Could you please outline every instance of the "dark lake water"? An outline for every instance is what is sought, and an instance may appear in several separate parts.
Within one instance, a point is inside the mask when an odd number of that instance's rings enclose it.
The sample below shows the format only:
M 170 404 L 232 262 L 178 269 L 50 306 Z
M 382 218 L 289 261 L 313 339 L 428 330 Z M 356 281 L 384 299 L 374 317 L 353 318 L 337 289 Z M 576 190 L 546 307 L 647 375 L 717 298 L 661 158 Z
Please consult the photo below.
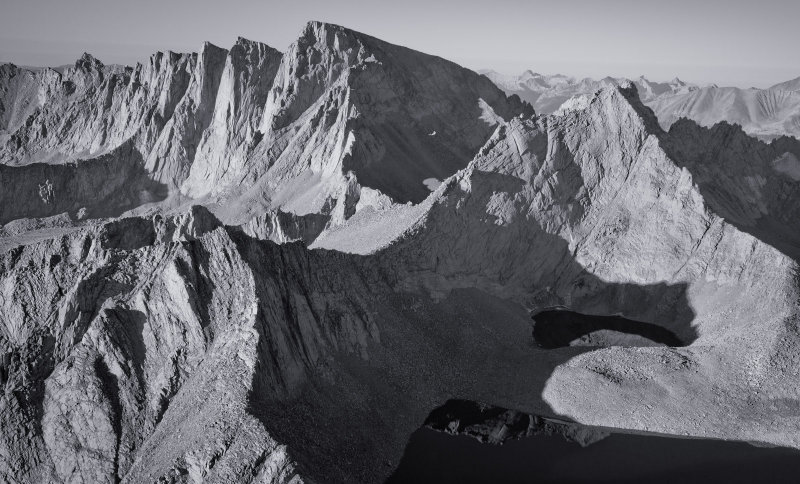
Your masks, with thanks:
M 538 435 L 507 441 L 502 445 L 484 444 L 471 437 L 446 433 L 424 428 L 413 433 L 398 468 L 387 483 L 580 483 L 589 482 L 622 483 L 800 483 L 800 452 L 792 449 L 757 447 L 747 443 L 704 439 L 687 439 L 650 435 L 616 433 L 586 447 L 566 440 L 561 435 Z
M 605 316 L 597 315 L 589 315 L 563 309 L 554 309 L 542 311 L 533 316 L 534 324 L 533 336 L 539 346 L 548 349 L 570 346 L 575 341 L 599 331 L 605 331 L 617 334 L 619 336 L 626 335 L 635 336 L 655 344 L 662 344 L 668 346 L 682 346 L 686 344 L 671 331 L 658 325 L 630 319 L 616 315 Z M 613 341 L 609 343 L 629 346 L 623 341 Z M 604 346 L 610 344 L 600 344 Z M 640 344 L 631 344 L 635 346 Z

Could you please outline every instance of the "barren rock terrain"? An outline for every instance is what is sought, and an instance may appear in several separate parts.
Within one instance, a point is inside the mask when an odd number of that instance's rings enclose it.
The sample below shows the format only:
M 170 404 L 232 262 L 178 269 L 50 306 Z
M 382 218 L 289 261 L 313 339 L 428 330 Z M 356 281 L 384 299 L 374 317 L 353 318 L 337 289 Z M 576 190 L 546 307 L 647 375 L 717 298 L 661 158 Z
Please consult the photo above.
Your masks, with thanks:
M 487 78 L 455 64 L 334 25 L 311 21 L 286 53 L 240 38 L 229 51 L 206 43 L 197 54 L 160 53 L 134 67 L 105 66 L 87 54 L 64 71 L 0 66 L 0 479 L 9 482 L 382 482 L 392 474 L 413 431 L 447 400 L 460 399 L 594 426 L 800 447 L 800 331 L 800 141 L 787 135 L 765 143 L 726 121 L 707 128 L 684 118 L 664 131 L 638 84 L 620 81 L 595 90 L 551 115 L 541 115 L 517 96 L 508 97 Z M 548 312 L 566 310 L 576 320 L 546 319 Z

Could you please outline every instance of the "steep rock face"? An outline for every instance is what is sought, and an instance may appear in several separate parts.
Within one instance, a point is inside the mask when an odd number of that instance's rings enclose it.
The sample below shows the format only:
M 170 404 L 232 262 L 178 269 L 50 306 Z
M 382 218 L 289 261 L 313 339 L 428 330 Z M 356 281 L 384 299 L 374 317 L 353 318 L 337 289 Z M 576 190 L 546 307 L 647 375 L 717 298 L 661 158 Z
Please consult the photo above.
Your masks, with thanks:
M 184 181 L 195 158 L 197 148 L 201 138 L 211 122 L 223 68 L 229 55 L 227 51 L 205 42 L 196 59 L 185 93 L 175 107 L 172 114 L 161 129 L 158 137 L 148 153 L 145 168 L 155 180 L 174 188 Z
M 219 482 L 380 481 L 390 473 L 407 437 L 433 408 L 454 397 L 474 400 L 533 414 L 560 414 L 590 424 L 798 445 L 798 293 L 795 222 L 800 148 L 792 138 L 760 144 L 729 125 L 706 129 L 684 121 L 665 134 L 629 84 L 602 90 L 550 117 L 536 117 L 478 77 L 452 64 L 334 26 L 312 23 L 284 57 L 262 45 L 240 40 L 227 56 L 209 45 L 196 56 L 154 56 L 150 68 L 110 69 L 87 57 L 65 72 L 25 73 L 6 67 L 7 86 L 27 85 L 26 76 L 73 81 L 76 93 L 96 100 L 96 86 L 107 88 L 110 77 L 159 72 L 147 86 L 120 83 L 147 107 L 146 123 L 117 112 L 126 129 L 91 131 L 102 110 L 61 93 L 67 114 L 87 129 L 59 139 L 50 136 L 56 104 L 39 100 L 15 86 L 2 94 L 4 122 L 21 148 L 0 173 L 5 188 L 0 276 L 0 476 L 12 482 Z M 590 315 L 617 314 L 668 329 L 684 346 L 539 349 L 531 337 L 531 312 L 555 306 Z M 149 183 L 202 197 L 236 226 L 226 226 L 202 206 L 169 217 L 161 214 L 72 224 L 74 218 L 115 216 L 132 206 L 153 202 Z M 399 205 L 390 200 L 417 200 L 432 178 L 444 181 L 419 204 Z M 407 166 L 414 176 L 384 179 Z M 95 141 L 114 133 L 120 144 Z M 309 250 L 297 240 L 333 250 Z M 66 152 L 79 161 L 58 164 Z
M 42 162 L 59 163 L 75 158 L 96 155 L 120 145 L 142 129 L 141 138 L 137 145 L 141 152 L 148 153 L 188 87 L 192 71 L 196 65 L 197 55 L 158 54 L 151 57 L 148 64 L 118 70 L 107 68 L 99 61 L 86 54 L 62 73 L 47 68 L 33 75 L 39 87 L 35 92 L 36 100 L 31 99 L 31 91 L 16 91 L 16 103 L 37 105 L 20 126 L 9 125 L 9 136 L 0 159 L 6 164 L 24 164 L 36 161 Z
M 251 409 L 252 397 L 265 402 L 295 394 L 306 370 L 331 351 L 361 354 L 377 331 L 359 296 L 369 292 L 354 271 L 343 271 L 337 258 L 314 256 L 297 244 L 280 247 L 229 232 L 206 210 L 198 207 L 178 218 L 130 218 L 15 249 L 3 255 L 0 351 L 3 355 L 2 440 L 3 478 L 13 481 L 83 482 L 199 481 L 292 482 L 299 481 L 285 447 L 276 442 Z
M 21 125 L 24 121 L 38 105 L 39 100 L 37 95 L 38 87 L 34 73 L 28 70 L 20 68 L 12 64 L 2 64 L 0 68 L 0 140 L 5 141 L 8 132 Z
M 798 396 L 792 382 L 800 366 L 796 358 L 797 262 L 716 214 L 690 170 L 673 162 L 671 133 L 664 133 L 630 87 L 598 92 L 583 108 L 555 117 L 522 117 L 501 125 L 467 168 L 446 180 L 422 205 L 360 211 L 339 226 L 336 240 L 354 240 L 372 225 L 391 227 L 394 238 L 361 255 L 307 249 L 301 244 L 277 245 L 250 237 L 276 238 L 303 219 L 278 215 L 239 228 L 226 228 L 203 207 L 177 217 L 125 218 L 10 249 L 2 257 L 0 331 L 4 392 L 0 399 L 4 477 L 19 481 L 196 481 L 293 482 L 301 478 L 380 482 L 392 469 L 373 464 L 399 458 L 406 436 L 432 408 L 455 396 L 531 413 L 560 414 L 591 424 L 798 445 L 790 411 Z M 669 328 L 686 346 L 540 350 L 531 346 L 529 312 L 556 305 L 589 314 L 617 314 Z M 712 143 L 713 138 L 701 129 L 682 148 Z M 744 155 L 764 148 L 743 144 Z
M 309 214 L 300 216 L 278 210 L 267 212 L 254 218 L 239 227 L 246 234 L 260 240 L 270 240 L 276 243 L 283 243 L 301 241 L 310 245 L 323 231 L 330 220 L 329 216 L 318 214 Z
M 244 180 L 259 181 L 255 189 L 273 193 L 274 203 L 296 213 L 318 212 L 333 199 L 341 202 L 341 193 L 351 171 L 361 186 L 375 189 L 399 202 L 423 200 L 429 191 L 422 182 L 429 178 L 442 179 L 463 167 L 491 134 L 498 119 L 509 119 L 527 109 L 518 99 L 506 99 L 502 92 L 485 79 L 448 61 L 380 41 L 374 38 L 333 25 L 311 22 L 285 55 L 268 98 L 261 127 L 264 137 L 244 175 Z M 220 181 L 222 186 L 242 179 L 244 166 L 227 168 L 229 174 Z M 187 192 L 197 195 L 198 191 L 192 188 Z
M 771 244 L 796 260 L 800 260 L 800 219 L 796 216 L 800 207 L 800 143 L 789 137 L 774 140 L 768 144 L 747 136 L 740 126 L 720 123 L 710 128 L 704 128 L 684 119 L 677 122 L 672 126 L 667 147 L 679 166 L 684 166 L 694 175 L 694 179 L 710 207 L 729 222 Z
M 125 163 L 136 164 L 156 184 L 165 185 L 172 193 L 188 177 L 190 168 L 197 159 L 206 164 L 219 162 L 222 156 L 242 156 L 252 138 L 280 58 L 279 53 L 265 45 L 240 39 L 230 52 L 207 43 L 197 54 L 157 53 L 147 63 L 125 68 L 107 67 L 87 54 L 62 73 L 49 69 L 34 72 L 7 65 L 3 66 L 3 133 L 4 149 L 0 150 L 0 161 L 8 166 L 35 163 L 60 164 L 102 156 L 130 142 L 138 155 Z
M 203 183 L 217 183 L 226 180 L 240 181 L 241 171 L 247 160 L 249 153 L 262 136 L 259 128 L 267 98 L 282 57 L 281 53 L 264 44 L 239 38 L 228 54 L 219 87 L 216 103 L 213 108 L 213 118 L 208 130 L 204 132 L 192 170 L 190 179 L 185 182 L 185 191 L 190 194 L 202 194 L 208 191 Z
M 150 181 L 163 189 L 172 206 L 189 197 L 212 206 L 229 223 L 240 224 L 269 211 L 330 216 L 332 227 L 353 215 L 358 208 L 424 199 L 430 191 L 424 183 L 445 178 L 466 165 L 499 122 L 532 110 L 516 98 L 509 98 L 483 77 L 443 59 L 413 51 L 337 26 L 312 21 L 284 56 L 266 45 L 241 39 L 228 51 L 206 43 L 198 54 L 156 53 L 147 64 L 130 67 L 106 66 L 87 54 L 62 72 L 51 69 L 32 71 L 6 64 L 2 72 L 2 140 L 0 162 L 12 166 L 38 163 L 56 165 L 89 160 L 112 153 L 118 156 L 123 146 L 133 154 L 124 164 L 139 165 Z M 132 200 L 127 210 L 142 205 Z M 90 205 L 94 199 L 75 203 Z
M 7 96 L 14 107 L 3 135 L 4 149 L 0 149 L 0 162 L 11 167 L 25 166 L 18 174 L 30 182 L 63 184 L 75 169 L 82 173 L 81 188 L 72 187 L 68 196 L 77 206 L 90 206 L 102 200 L 102 193 L 112 191 L 113 187 L 126 186 L 125 191 L 159 191 L 157 195 L 126 197 L 124 204 L 120 196 L 110 204 L 116 209 L 128 209 L 163 199 L 186 177 L 201 135 L 209 124 L 226 51 L 206 43 L 199 54 L 155 54 L 148 63 L 131 68 L 107 67 L 87 54 L 62 73 L 48 68 L 34 73 L 9 66 L 4 69 L 21 71 L 27 80 L 26 86 L 9 85 Z M 49 182 L 34 174 L 45 172 L 65 172 L 64 180 Z M 102 176 L 93 169 L 82 170 L 97 165 L 111 168 Z M 74 207 L 54 205 L 50 210 L 70 210 Z M 41 210 L 34 210 L 27 216 L 40 216 Z M 21 200 L 33 202 L 38 197 L 28 196 Z M 101 210 L 98 214 L 108 214 L 110 210 Z M 7 177 L 16 177 L 9 171 Z
M 444 183 L 433 196 L 438 199 L 394 251 L 419 250 L 415 255 L 399 252 L 398 260 L 428 261 L 429 267 L 414 271 L 408 280 L 421 284 L 443 285 L 445 293 L 452 284 L 471 284 L 526 303 L 533 310 L 551 305 L 565 305 L 592 312 L 621 312 L 636 319 L 661 322 L 678 334 L 704 333 L 696 302 L 692 309 L 675 303 L 683 294 L 683 283 L 709 279 L 746 287 L 758 280 L 780 283 L 781 277 L 791 277 L 792 261 L 764 243 L 740 232 L 711 210 L 693 179 L 702 179 L 704 174 L 680 168 L 662 147 L 661 133 L 656 121 L 635 96 L 635 90 L 613 89 L 600 92 L 585 109 L 546 119 L 515 120 L 499 129 L 468 169 Z M 654 284 L 655 301 L 639 300 L 626 294 L 594 293 L 606 286 L 580 275 L 588 273 L 603 280 L 635 284 L 628 288 L 638 294 L 638 286 Z M 740 273 L 738 260 L 755 250 L 759 263 Z M 471 238 L 449 248 L 434 240 L 460 240 L 450 235 L 459 232 L 470 233 Z M 708 138 L 690 148 L 696 154 L 711 146 L 729 146 L 723 139 L 710 144 Z M 777 264 L 769 277 L 762 276 L 763 264 Z M 773 181 L 784 183 L 778 173 L 763 173 Z M 755 146 L 743 152 L 751 157 L 758 154 Z M 694 319 L 693 328 L 678 326 Z M 719 182 L 733 192 L 737 186 Z M 794 193 L 797 183 L 784 187 Z M 673 302 L 658 303 L 662 296 Z M 429 251 L 434 245 L 442 251 Z M 711 296 L 696 299 L 714 300 Z

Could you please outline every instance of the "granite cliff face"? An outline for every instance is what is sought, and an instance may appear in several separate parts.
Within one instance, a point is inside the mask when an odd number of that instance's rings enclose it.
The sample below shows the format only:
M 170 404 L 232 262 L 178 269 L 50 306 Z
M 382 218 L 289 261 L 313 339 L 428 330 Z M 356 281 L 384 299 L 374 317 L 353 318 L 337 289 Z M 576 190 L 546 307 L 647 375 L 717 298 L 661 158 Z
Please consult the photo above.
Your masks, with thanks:
M 107 67 L 87 54 L 61 73 L 50 68 L 33 72 L 7 64 L 2 67 L 9 79 L 3 90 L 2 108 L 8 120 L 0 137 L 4 184 L 19 186 L 16 196 L 19 204 L 31 204 L 19 216 L 35 217 L 83 209 L 84 216 L 92 218 L 107 216 L 111 206 L 119 213 L 150 203 L 160 202 L 173 195 L 188 175 L 204 133 L 210 129 L 216 105 L 215 101 L 226 65 L 235 62 L 242 49 L 254 49 L 267 60 L 250 60 L 255 64 L 272 61 L 276 66 L 281 54 L 265 46 L 239 41 L 231 53 L 207 43 L 198 54 L 157 53 L 146 63 L 131 67 Z M 243 79 L 234 80 L 229 68 L 223 90 Z M 108 190 L 116 185 L 125 185 L 125 190 Z M 130 187 L 131 182 L 142 186 L 137 190 Z M 225 91 L 229 98 L 235 99 L 235 93 Z
M 206 44 L 199 55 L 158 54 L 145 67 L 106 67 L 88 56 L 63 72 L 3 67 L 0 83 L 3 138 L 0 196 L 0 477 L 11 482 L 381 482 L 397 466 L 405 441 L 433 409 L 454 398 L 599 426 L 774 443 L 800 448 L 797 408 L 800 229 L 795 213 L 800 202 L 800 144 L 790 137 L 763 143 L 728 123 L 705 128 L 684 119 L 665 132 L 632 83 L 608 86 L 549 116 L 538 116 L 518 98 L 507 98 L 489 80 L 442 59 L 418 53 L 336 26 L 312 22 L 285 54 L 241 38 L 228 52 Z M 562 347 L 542 347 L 532 336 L 552 329 L 535 317 L 553 309 L 630 319 L 632 336 L 608 326 L 575 337 Z M 637 323 L 665 331 L 681 345 L 666 346 L 635 330 Z
M 257 389 L 259 398 L 274 399 L 296 392 L 303 367 L 314 364 L 325 343 L 356 354 L 375 333 L 372 321 L 351 303 L 359 297 L 345 289 L 354 283 L 337 270 L 324 277 L 324 268 L 301 245 L 253 245 L 245 234 L 227 231 L 206 209 L 196 208 L 184 215 L 166 218 L 128 218 L 10 251 L 3 256 L 3 404 L 3 475 L 6 480 L 52 482 L 132 482 L 217 480 L 224 482 L 287 482 L 298 479 L 285 447 L 274 440 L 248 408 L 252 392 Z M 316 275 L 313 281 L 302 276 L 313 271 Z M 307 325 L 318 316 L 320 325 Z
M 261 140 L 247 159 L 228 158 L 224 163 L 197 164 L 182 191 L 194 197 L 219 193 L 232 185 L 246 208 L 267 198 L 271 206 L 301 215 L 311 212 L 329 214 L 338 221 L 348 218 L 357 210 L 357 204 L 379 206 L 389 199 L 400 203 L 421 201 L 429 192 L 423 181 L 430 178 L 441 179 L 464 167 L 493 131 L 496 124 L 531 109 L 516 99 L 507 99 L 502 92 L 481 76 L 445 60 L 416 52 L 335 26 L 312 22 L 286 53 L 267 97 L 259 133 Z M 243 185 L 250 189 L 239 196 Z
M 265 211 L 278 209 L 295 214 L 322 213 L 330 216 L 333 225 L 350 217 L 359 206 L 382 206 L 389 202 L 420 202 L 429 192 L 424 180 L 440 180 L 465 166 L 499 123 L 532 109 L 516 98 L 509 99 L 487 79 L 446 60 L 430 56 L 333 25 L 311 22 L 285 55 L 265 45 L 241 39 L 228 51 L 206 43 L 198 54 L 156 53 L 147 65 L 107 67 L 87 54 L 62 73 L 49 68 L 36 72 L 10 65 L 2 66 L 2 124 L 0 159 L 6 167 L 4 177 L 9 184 L 24 183 L 25 199 L 46 199 L 33 216 L 83 209 L 86 217 L 104 217 L 110 205 L 124 211 L 155 203 L 173 207 L 195 198 L 213 206 L 222 219 L 242 224 Z M 129 165 L 138 169 L 140 200 L 125 194 L 114 200 L 73 193 L 87 187 L 96 191 L 93 180 L 78 181 L 79 187 L 52 187 L 51 166 L 68 166 L 67 172 L 91 172 L 101 156 L 110 173 L 119 172 L 119 177 L 102 183 L 130 183 Z M 36 196 L 39 185 L 47 195 Z

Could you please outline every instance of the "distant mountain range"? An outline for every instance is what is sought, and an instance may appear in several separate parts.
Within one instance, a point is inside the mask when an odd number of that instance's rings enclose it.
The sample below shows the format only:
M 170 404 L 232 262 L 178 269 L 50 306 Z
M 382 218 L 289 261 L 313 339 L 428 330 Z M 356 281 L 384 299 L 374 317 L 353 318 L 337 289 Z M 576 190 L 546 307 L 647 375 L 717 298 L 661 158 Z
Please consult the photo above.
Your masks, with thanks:
M 667 82 L 653 82 L 642 76 L 631 81 L 637 88 L 641 100 L 655 112 L 663 128 L 667 129 L 680 118 L 689 118 L 704 126 L 711 126 L 721 121 L 739 124 L 747 133 L 763 139 L 770 139 L 785 135 L 800 137 L 800 77 L 778 84 L 766 89 L 727 87 L 713 85 L 701 86 L 685 82 L 677 78 Z M 478 71 L 485 75 L 508 94 L 514 94 L 533 105 L 537 112 L 547 114 L 556 112 L 563 103 L 573 97 L 592 93 L 604 87 L 617 86 L 628 79 L 608 77 L 598 80 L 587 78 L 579 79 L 559 74 L 545 75 L 528 70 L 517 76 L 504 75 L 490 70 Z

